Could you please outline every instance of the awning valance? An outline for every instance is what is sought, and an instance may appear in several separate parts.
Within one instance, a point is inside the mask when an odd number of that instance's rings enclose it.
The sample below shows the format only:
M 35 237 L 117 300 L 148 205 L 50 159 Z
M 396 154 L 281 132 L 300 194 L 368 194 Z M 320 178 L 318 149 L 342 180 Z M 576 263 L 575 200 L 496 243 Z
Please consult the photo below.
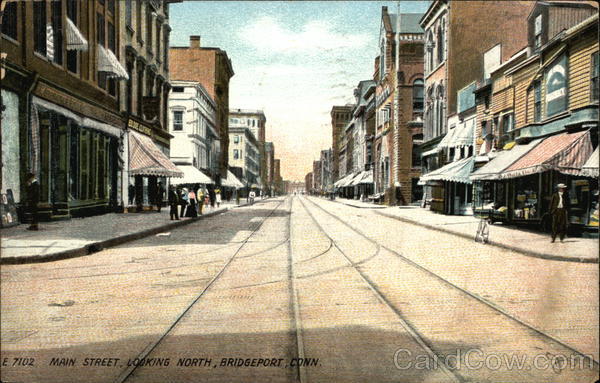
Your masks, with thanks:
M 183 173 L 183 177 L 171 181 L 171 184 L 175 185 L 186 184 L 215 184 L 212 180 L 201 171 L 195 167 L 190 165 L 179 165 L 178 167 Z
M 474 119 L 469 120 L 464 122 L 449 130 L 448 132 L 440 142 L 438 145 L 438 148 L 444 148 L 463 147 L 473 145 L 474 129 Z
M 516 161 L 518 160 L 540 143 L 543 139 L 537 139 L 525 145 L 521 145 L 511 146 L 510 149 L 497 152 L 496 156 L 486 164 L 471 174 L 471 181 L 484 180 L 499 180 L 502 172 Z
M 129 131 L 129 174 L 133 176 L 137 175 L 150 176 L 177 177 L 184 177 L 184 173 L 173 164 L 167 156 L 163 153 L 159 149 L 150 138 L 134 131 Z
M 102 45 L 98 44 L 98 57 L 97 61 L 98 67 L 98 71 L 107 73 L 109 77 L 113 77 L 119 79 L 124 79 L 128 81 L 129 77 L 125 69 L 120 63 L 117 58 L 111 50 L 103 47 Z
M 239 189 L 244 187 L 243 183 L 239 181 L 235 175 L 230 171 L 228 169 L 227 174 L 227 178 L 221 180 L 221 183 L 223 187 L 227 187 L 232 188 Z
M 597 148 L 583 166 L 581 171 L 579 175 L 582 176 L 595 178 L 599 177 L 599 149 Z
M 473 169 L 474 161 L 474 157 L 469 157 L 456 161 L 452 162 L 442 167 L 424 175 L 420 179 L 421 184 L 427 183 L 429 181 L 446 181 L 470 184 L 472 183 L 470 176 Z
M 593 151 L 589 130 L 575 133 L 563 133 L 546 138 L 534 148 L 506 169 L 499 177 L 505 179 L 514 178 L 539 173 L 550 170 L 555 170 L 565 174 L 576 175 L 580 173 L 582 167 Z
M 74 23 L 67 16 L 66 21 L 66 30 L 67 50 L 88 51 L 88 41 L 84 38 L 82 34 Z

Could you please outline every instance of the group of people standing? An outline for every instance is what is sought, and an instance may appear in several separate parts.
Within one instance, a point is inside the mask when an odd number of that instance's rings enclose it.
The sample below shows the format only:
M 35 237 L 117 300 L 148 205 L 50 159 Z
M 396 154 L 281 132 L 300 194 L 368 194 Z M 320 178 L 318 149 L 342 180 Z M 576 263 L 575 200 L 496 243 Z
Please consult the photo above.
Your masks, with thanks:
M 216 203 L 217 207 L 219 207 L 221 203 L 221 193 L 219 189 L 217 189 L 212 193 L 196 184 L 188 189 L 185 187 L 181 188 L 171 185 L 168 195 L 168 202 L 170 209 L 170 220 L 178 220 L 182 217 L 186 217 L 193 218 L 202 215 L 203 207 L 208 206 L 214 207 Z

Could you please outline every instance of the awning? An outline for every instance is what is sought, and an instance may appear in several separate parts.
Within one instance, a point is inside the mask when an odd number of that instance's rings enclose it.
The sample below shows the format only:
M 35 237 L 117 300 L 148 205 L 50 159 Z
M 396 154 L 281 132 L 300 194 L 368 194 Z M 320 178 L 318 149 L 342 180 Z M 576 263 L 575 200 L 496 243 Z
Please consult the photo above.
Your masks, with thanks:
M 373 183 L 373 175 L 372 170 L 368 170 L 370 171 L 363 171 L 353 178 L 348 186 L 356 186 L 362 184 L 366 184 Z
M 470 157 L 452 162 L 442 167 L 424 175 L 419 179 L 421 184 L 427 183 L 429 181 L 446 181 L 470 184 L 472 183 L 470 176 L 474 163 L 474 157 Z
M 599 177 L 599 149 L 597 148 L 583 166 L 581 171 L 579 175 L 582 176 L 595 178 Z
M 551 136 L 545 139 L 534 148 L 505 170 L 499 177 L 505 179 L 514 178 L 539 173 L 550 170 L 555 170 L 565 174 L 577 175 L 586 161 L 592 153 L 593 149 L 591 142 L 589 130 L 570 134 L 566 133 Z
M 339 188 L 340 187 L 344 187 L 347 182 L 352 178 L 355 176 L 352 173 L 345 176 L 334 183 L 334 186 Z
M 347 186 L 354 186 L 358 185 L 363 176 L 363 172 L 360 172 L 354 176 L 348 183 Z
M 500 179 L 500 174 L 511 165 L 531 150 L 540 143 L 543 139 L 537 139 L 525 145 L 519 145 L 511 146 L 511 149 L 504 150 L 497 152 L 496 156 L 485 165 L 473 172 L 470 177 L 472 181 L 481 180 L 496 180 Z
M 120 63 L 117 58 L 111 50 L 103 47 L 102 45 L 98 44 L 98 57 L 97 61 L 98 65 L 98 71 L 107 73 L 109 77 L 113 77 L 119 79 L 124 79 L 128 81 L 129 77 L 126 70 Z
M 183 172 L 183 178 L 176 179 L 171 181 L 171 184 L 175 185 L 186 184 L 215 184 L 212 180 L 201 171 L 195 167 L 190 165 L 181 165 L 177 167 Z
M 425 152 L 421 153 L 421 157 L 423 158 L 432 155 L 436 155 L 441 150 L 437 148 L 439 147 L 435 147 L 435 148 Z
M 88 51 L 88 43 L 74 23 L 67 16 L 66 21 L 66 30 L 67 50 Z
M 235 175 L 230 171 L 228 169 L 227 174 L 227 178 L 221 180 L 221 182 L 222 186 L 227 187 L 238 189 L 242 188 L 244 187 L 243 183 L 239 181 Z
M 356 175 L 355 173 L 350 173 L 344 178 L 340 184 L 340 187 L 348 187 Z
M 129 174 L 133 176 L 137 175 L 152 176 L 175 177 L 184 177 L 184 173 L 173 164 L 170 160 L 154 143 L 149 137 L 140 134 L 134 131 L 129 131 Z
M 449 130 L 448 132 L 440 142 L 438 145 L 438 148 L 442 148 L 446 147 L 448 148 L 469 146 L 473 145 L 474 124 L 474 120 L 471 119 Z

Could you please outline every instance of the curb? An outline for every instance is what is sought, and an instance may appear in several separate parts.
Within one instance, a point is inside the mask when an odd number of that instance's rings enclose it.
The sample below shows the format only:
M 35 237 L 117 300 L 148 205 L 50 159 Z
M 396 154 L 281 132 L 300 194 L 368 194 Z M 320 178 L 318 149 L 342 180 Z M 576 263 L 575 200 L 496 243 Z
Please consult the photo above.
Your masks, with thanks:
M 498 242 L 494 241 L 489 241 L 487 244 L 518 253 L 527 256 L 549 260 L 580 263 L 592 263 L 599 264 L 599 258 L 579 257 L 569 257 L 557 255 L 553 255 L 532 251 Z M 400 221 L 411 224 L 424 227 L 433 230 L 461 237 L 466 239 L 473 240 L 474 236 L 463 233 L 457 232 L 436 226 L 405 218 L 381 212 L 375 212 L 376 214 Z
M 150 236 L 168 230 L 173 229 L 196 222 L 203 219 L 222 214 L 232 209 L 245 206 L 240 204 L 240 206 L 230 207 L 214 212 L 207 213 L 195 218 L 172 222 L 161 226 L 155 227 L 141 231 L 90 243 L 82 247 L 49 254 L 18 257 L 10 257 L 0 258 L 0 265 L 28 264 L 33 263 L 43 263 L 85 256 L 93 254 L 107 248 L 116 246 L 128 242 Z
M 342 204 L 350 207 L 362 209 L 383 209 L 387 208 L 387 206 L 373 205 L 372 207 L 362 206 L 358 206 L 346 203 L 341 201 L 336 200 L 332 200 L 326 199 L 329 201 L 330 201 Z

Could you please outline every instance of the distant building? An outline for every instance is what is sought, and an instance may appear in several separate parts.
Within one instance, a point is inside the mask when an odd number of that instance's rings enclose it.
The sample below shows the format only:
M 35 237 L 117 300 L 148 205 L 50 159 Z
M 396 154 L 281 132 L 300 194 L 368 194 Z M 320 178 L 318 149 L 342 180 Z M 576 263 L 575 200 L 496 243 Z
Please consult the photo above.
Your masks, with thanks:
M 190 36 L 190 47 L 171 47 L 169 51 L 170 67 L 170 75 L 172 80 L 182 80 L 195 81 L 202 84 L 216 104 L 216 128 L 220 135 L 221 155 L 219 159 L 219 170 L 221 178 L 227 177 L 229 145 L 228 119 L 229 113 L 229 82 L 234 73 L 231 62 L 224 50 L 211 47 L 201 47 L 201 36 Z M 218 185 L 221 180 L 217 180 Z
M 265 159 L 264 161 L 266 170 L 265 179 L 267 187 L 266 193 L 271 194 L 274 188 L 274 171 L 275 149 L 273 142 L 265 142 Z
M 218 160 L 220 156 L 220 149 L 219 134 L 215 127 L 216 111 L 216 105 L 208 93 L 200 83 L 191 81 L 175 81 L 171 82 L 172 89 L 169 98 L 169 131 L 172 135 L 170 155 L 171 160 L 184 171 L 189 170 L 185 181 L 192 183 L 196 182 L 205 184 L 209 181 L 199 173 L 185 167 L 193 167 L 209 177 L 210 183 L 214 184 L 219 177 Z
M 343 146 L 343 141 L 345 132 L 344 130 L 351 119 L 352 105 L 347 105 L 345 106 L 333 106 L 333 107 L 330 113 L 331 118 L 332 134 L 332 172 L 333 178 L 336 182 L 341 176 L 339 172 L 340 166 L 340 155 L 345 156 L 345 146 Z
M 229 112 L 229 127 L 248 127 L 256 139 L 259 151 L 259 162 L 260 166 L 258 183 L 262 189 L 266 190 L 268 188 L 267 181 L 267 165 L 265 153 L 266 118 L 265 113 L 261 110 L 239 109 L 231 108 Z
M 229 149 L 229 166 L 232 168 L 238 168 L 242 170 L 241 177 L 238 177 L 248 190 L 253 189 L 261 189 L 258 183 L 259 179 L 259 154 L 258 143 L 254 135 L 248 127 L 236 127 L 229 127 L 229 138 L 230 142 Z

